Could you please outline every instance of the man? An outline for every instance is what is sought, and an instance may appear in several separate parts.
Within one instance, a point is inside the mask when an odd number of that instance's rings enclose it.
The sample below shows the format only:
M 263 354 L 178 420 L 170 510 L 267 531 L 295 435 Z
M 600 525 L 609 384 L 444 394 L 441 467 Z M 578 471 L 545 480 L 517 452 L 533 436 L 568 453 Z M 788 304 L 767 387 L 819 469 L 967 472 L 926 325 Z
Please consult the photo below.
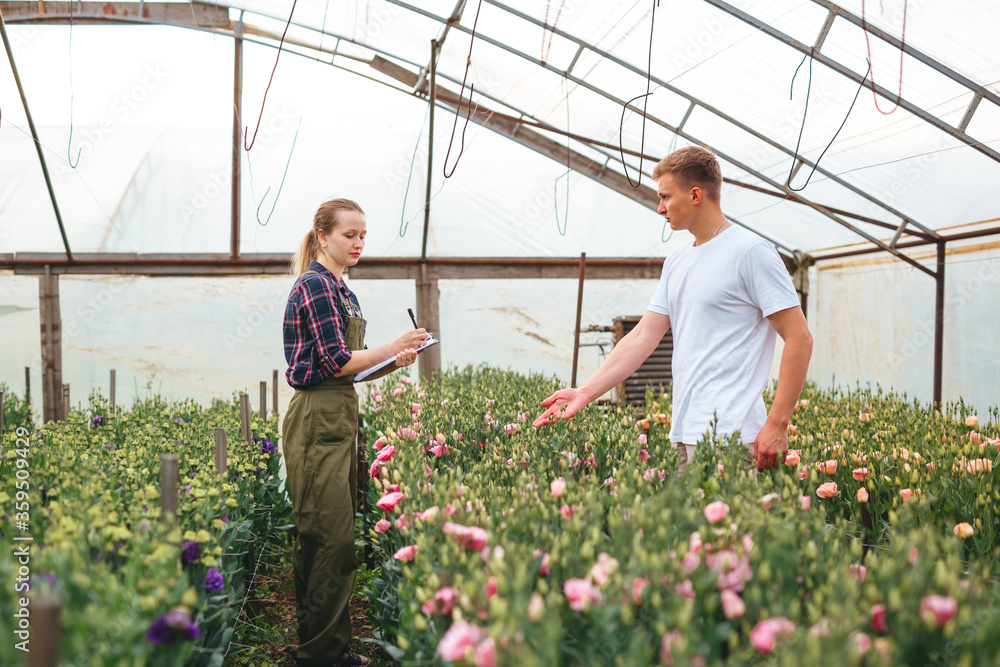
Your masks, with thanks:
M 713 152 L 694 146 L 676 151 L 659 162 L 652 175 L 658 182 L 659 214 L 664 215 L 672 230 L 688 230 L 695 239 L 666 258 L 659 284 L 649 306 L 635 328 L 619 342 L 600 369 L 580 389 L 561 389 L 540 404 L 547 410 L 533 422 L 536 429 L 554 419 L 560 411 L 566 420 L 631 375 L 656 348 L 664 334 L 673 326 L 673 415 L 670 437 L 684 466 L 717 414 L 717 434 L 726 435 L 739 431 L 758 469 L 771 469 L 780 463 L 788 449 L 787 427 L 804 383 L 812 348 L 812 338 L 789 275 L 773 246 L 756 235 L 727 221 L 721 211 L 721 170 Z M 766 387 L 778 334 L 784 340 L 776 395 L 769 412 L 765 410 L 761 392 Z

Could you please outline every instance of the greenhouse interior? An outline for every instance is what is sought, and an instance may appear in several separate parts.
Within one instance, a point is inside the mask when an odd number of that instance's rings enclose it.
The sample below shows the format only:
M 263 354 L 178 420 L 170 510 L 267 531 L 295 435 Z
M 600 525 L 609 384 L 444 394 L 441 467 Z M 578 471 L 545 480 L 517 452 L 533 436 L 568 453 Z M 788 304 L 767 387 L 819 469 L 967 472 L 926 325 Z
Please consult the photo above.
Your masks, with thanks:
M 1000 453 L 1000 58 L 995 54 L 1000 5 L 986 0 L 650 0 L 60 1 L 0 1 L 0 319 L 2 571 L 0 663 L 40 665 L 829 665 L 1000 664 L 1000 485 L 992 485 Z M 717 413 L 696 447 L 677 434 L 690 402 L 672 402 L 673 369 L 685 369 L 655 302 L 673 260 L 709 241 L 665 219 L 661 159 L 690 147 L 708 148 L 721 169 L 722 240 L 734 226 L 779 258 L 809 342 L 797 394 L 789 326 L 756 305 L 769 370 L 758 422 L 788 404 L 774 451 Z M 313 282 L 291 267 L 304 236 L 324 244 L 337 231 L 311 232 L 321 204 L 341 198 L 355 201 L 367 231 L 360 258 Z M 332 314 L 345 355 L 318 354 L 316 382 L 293 384 L 293 336 L 328 335 L 331 324 L 289 323 L 320 282 L 362 304 L 365 349 L 346 341 L 360 313 Z M 583 386 L 595 394 L 577 415 L 541 417 L 558 388 Z M 661 319 L 656 339 L 621 381 L 598 381 Z M 372 382 L 337 381 L 375 364 L 377 354 L 403 368 Z M 323 422 L 325 396 L 355 395 L 354 407 Z M 415 356 L 405 351 L 419 327 L 440 341 Z M 346 423 L 348 447 L 309 449 Z M 348 548 L 324 552 L 346 515 Z

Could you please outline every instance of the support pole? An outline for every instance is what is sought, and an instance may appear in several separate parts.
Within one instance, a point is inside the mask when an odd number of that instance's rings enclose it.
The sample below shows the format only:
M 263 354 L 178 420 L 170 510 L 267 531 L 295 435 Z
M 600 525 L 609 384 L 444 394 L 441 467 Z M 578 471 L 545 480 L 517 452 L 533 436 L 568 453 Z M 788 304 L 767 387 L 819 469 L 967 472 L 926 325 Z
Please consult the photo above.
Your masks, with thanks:
M 110 373 L 109 400 L 112 408 L 112 414 L 117 414 L 116 405 L 116 370 L 111 368 Z
M 21 82 L 7 34 L 2 14 L 0 14 L 0 35 L 4 44 L 15 83 L 19 93 L 33 140 L 38 156 L 43 174 L 68 260 L 72 262 L 73 258 L 52 183 L 44 156 L 43 149 L 27 101 Z
M 176 517 L 178 497 L 178 456 L 171 454 L 160 454 L 160 486 L 161 496 L 160 500 L 161 508 L 161 521 L 166 522 L 170 518 Z
M 267 411 L 267 381 L 260 381 L 259 400 L 259 412 L 262 423 L 266 421 Z
M 251 438 L 250 433 L 250 417 L 249 398 L 248 394 L 241 391 L 239 395 L 240 401 L 241 430 L 245 441 L 249 443 Z
M 435 110 L 437 89 L 436 88 L 436 70 L 438 46 L 438 40 L 431 40 L 430 87 L 428 141 L 428 172 L 425 193 L 424 222 L 423 230 L 421 259 L 426 260 L 430 218 L 430 201 L 432 197 L 433 167 L 434 163 L 433 158 Z M 455 112 L 460 114 L 460 108 Z
M 62 384 L 62 410 L 61 421 L 68 421 L 68 418 L 70 406 L 70 384 Z
M 30 407 L 31 403 L 31 398 L 30 375 L 30 367 L 26 366 L 25 369 L 25 398 L 26 402 Z
M 273 370 L 272 385 L 272 409 L 276 414 L 278 411 L 278 369 Z
M 59 304 L 58 275 L 51 274 L 50 267 L 46 265 L 45 274 L 39 277 L 39 285 L 43 402 L 42 422 L 58 421 L 64 418 L 62 414 L 61 375 L 61 321 Z
M 217 427 L 213 429 L 215 441 L 215 462 L 217 473 L 224 476 L 227 471 L 227 436 L 226 429 L 222 427 Z
M 579 351 L 579 342 L 582 312 L 582 306 L 586 268 L 586 253 L 581 253 L 579 275 L 578 294 L 575 325 L 575 330 L 573 356 L 571 379 L 571 387 L 575 388 L 577 385 L 577 371 Z
M 30 650 L 27 657 L 28 667 L 57 667 L 59 663 L 59 640 L 61 632 L 60 624 L 61 602 L 57 597 L 50 595 L 36 598 L 29 598 L 30 617 L 32 622 Z
M 417 308 L 418 324 L 423 328 L 439 337 L 439 305 L 440 295 L 437 279 L 427 279 L 427 265 L 422 263 L 420 267 L 420 277 L 417 281 Z M 432 373 L 441 369 L 440 343 L 425 350 L 418 355 L 418 366 L 420 374 L 428 380 Z
M 234 29 L 234 83 L 233 108 L 232 181 L 231 210 L 231 259 L 239 259 L 240 241 L 241 189 L 241 162 L 242 134 L 241 129 L 243 61 L 243 11 Z
M 937 243 L 937 268 L 935 276 L 936 286 L 934 357 L 933 394 L 933 400 L 936 407 L 940 408 L 942 404 L 943 345 L 945 293 L 945 273 L 946 241 L 942 240 Z
M 0 442 L 2 442 L 3 428 L 3 418 L 4 396 L 4 392 L 0 391 Z

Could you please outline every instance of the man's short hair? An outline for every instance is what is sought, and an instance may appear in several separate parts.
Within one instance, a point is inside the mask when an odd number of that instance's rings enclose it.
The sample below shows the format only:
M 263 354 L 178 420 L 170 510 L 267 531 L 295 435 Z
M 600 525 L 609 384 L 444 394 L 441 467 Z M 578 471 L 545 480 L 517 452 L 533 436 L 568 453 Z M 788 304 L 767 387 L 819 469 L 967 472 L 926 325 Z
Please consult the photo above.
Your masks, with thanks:
M 690 146 L 678 150 L 663 158 L 656 166 L 653 171 L 653 179 L 657 180 L 664 174 L 668 174 L 681 186 L 685 188 L 700 187 L 706 198 L 715 202 L 720 202 L 722 179 L 721 169 L 714 152 L 700 146 Z

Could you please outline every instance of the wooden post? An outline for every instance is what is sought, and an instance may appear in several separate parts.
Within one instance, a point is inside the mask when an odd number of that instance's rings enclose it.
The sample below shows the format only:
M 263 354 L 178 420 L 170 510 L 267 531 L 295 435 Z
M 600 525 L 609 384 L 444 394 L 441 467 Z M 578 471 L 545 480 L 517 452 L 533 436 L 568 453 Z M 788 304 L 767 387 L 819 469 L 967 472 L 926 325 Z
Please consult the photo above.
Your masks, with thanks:
M 240 405 L 241 427 L 243 437 L 246 442 L 250 442 L 251 436 L 250 421 L 249 398 L 248 394 L 244 392 L 240 392 Z
M 3 428 L 3 418 L 4 396 L 4 392 L 0 391 L 0 442 L 2 442 Z
M 586 269 L 586 253 L 581 253 L 580 262 L 578 292 L 575 327 L 575 331 L 572 366 L 571 377 L 571 388 L 577 387 L 577 373 L 579 350 L 579 343 L 584 285 Z
M 273 370 L 272 385 L 272 409 L 276 414 L 278 411 L 278 369 Z
M 417 281 L 417 308 L 418 324 L 429 332 L 434 333 L 436 337 L 440 338 L 439 323 L 439 291 L 437 279 L 426 279 L 426 273 L 427 265 L 423 262 L 420 266 L 421 277 Z M 441 344 L 430 347 L 418 355 L 418 366 L 420 374 L 428 380 L 432 372 L 441 370 L 440 348 Z
M 116 370 L 111 368 L 110 373 L 110 386 L 109 399 L 112 409 L 112 413 L 116 415 Z
M 178 456 L 171 454 L 160 454 L 161 521 L 167 521 L 167 514 L 176 518 L 178 498 Z
M 30 378 L 30 367 L 26 366 L 25 369 L 25 399 L 30 407 L 31 401 Z
M 60 623 L 61 602 L 57 597 L 49 595 L 29 600 L 29 606 L 31 617 L 31 643 L 27 663 L 29 667 L 57 667 L 59 663 L 59 640 L 61 632 Z
M 51 274 L 50 267 L 46 265 L 44 275 L 39 276 L 39 290 L 40 312 L 42 379 L 43 389 L 43 406 L 42 423 L 66 419 L 62 413 L 61 380 L 61 320 L 59 302 L 58 275 Z
M 215 447 L 215 462 L 217 473 L 224 476 L 227 471 L 227 436 L 226 429 L 222 427 L 214 427 Z
M 260 381 L 260 408 L 259 412 L 262 423 L 266 421 L 267 411 L 267 381 Z
M 70 406 L 70 384 L 62 384 L 62 412 L 61 421 L 68 421 L 68 418 Z

